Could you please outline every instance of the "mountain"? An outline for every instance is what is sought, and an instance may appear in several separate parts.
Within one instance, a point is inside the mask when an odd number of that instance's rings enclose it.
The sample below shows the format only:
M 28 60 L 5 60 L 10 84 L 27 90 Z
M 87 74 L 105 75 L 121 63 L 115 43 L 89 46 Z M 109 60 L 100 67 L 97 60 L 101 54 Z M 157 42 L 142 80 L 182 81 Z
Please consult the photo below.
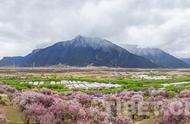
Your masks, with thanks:
M 157 48 L 139 48 L 134 45 L 131 45 L 127 46 L 127 45 L 124 47 L 132 53 L 143 57 L 149 60 L 154 63 L 163 68 L 185 68 L 190 67 L 188 64 L 177 58 L 162 50 Z
M 20 56 L 16 57 L 6 57 L 2 58 L 2 60 L 0 62 L 0 66 L 13 66 L 11 67 L 16 66 L 20 66 L 20 65 L 23 61 L 24 58 Z
M 61 63 L 62 64 L 73 66 L 86 66 L 90 65 L 97 66 L 120 67 L 139 68 L 154 68 L 158 66 L 143 57 L 142 57 L 131 53 L 117 45 L 116 45 L 109 41 L 104 39 L 96 38 L 91 38 L 80 36 L 78 36 L 74 38 L 74 39 L 57 43 L 53 45 L 46 48 L 42 49 L 35 50 L 30 54 L 21 58 L 20 62 L 22 62 L 17 65 L 22 66 L 47 66 L 56 65 Z M 6 66 L 1 64 L 0 64 L 0 66 Z M 11 57 L 10 60 L 12 59 Z
M 182 58 L 180 59 L 190 65 L 190 58 Z

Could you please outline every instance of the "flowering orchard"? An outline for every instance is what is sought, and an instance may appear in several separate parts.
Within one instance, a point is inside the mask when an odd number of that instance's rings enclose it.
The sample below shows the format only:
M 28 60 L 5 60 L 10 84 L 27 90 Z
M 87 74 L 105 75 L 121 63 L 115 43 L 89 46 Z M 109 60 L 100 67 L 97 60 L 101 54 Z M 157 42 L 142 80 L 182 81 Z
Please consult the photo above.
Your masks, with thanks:
M 0 83 L 0 90 L 1 94 L 7 94 L 14 105 L 18 107 L 20 111 L 23 112 L 25 117 L 24 122 L 26 124 L 30 124 L 34 123 L 41 124 L 132 124 L 145 119 L 154 118 L 154 124 L 185 124 L 190 122 L 190 90 L 183 91 L 178 94 L 174 97 L 166 95 L 167 92 L 159 94 L 152 96 L 151 95 L 134 93 L 135 92 L 124 91 L 119 93 L 111 94 L 106 94 L 86 93 L 82 92 L 62 93 L 56 92 L 48 89 L 34 90 L 25 90 L 19 91 L 11 87 L 4 84 Z M 5 112 L 2 110 L 0 110 L 0 124 L 7 121 Z

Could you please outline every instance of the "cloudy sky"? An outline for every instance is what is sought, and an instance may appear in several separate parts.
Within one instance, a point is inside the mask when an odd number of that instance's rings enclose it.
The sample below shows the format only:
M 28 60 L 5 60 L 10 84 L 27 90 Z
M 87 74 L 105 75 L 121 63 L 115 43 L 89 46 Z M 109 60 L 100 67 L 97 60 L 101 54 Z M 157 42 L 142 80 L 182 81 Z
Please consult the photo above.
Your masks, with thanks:
M 117 44 L 136 44 L 142 47 L 158 47 L 178 57 L 190 57 L 190 0 L 0 0 L 0 57 L 5 56 L 25 55 L 35 48 L 44 47 L 59 41 L 71 39 L 79 34 L 90 37 L 99 37 L 108 39 Z

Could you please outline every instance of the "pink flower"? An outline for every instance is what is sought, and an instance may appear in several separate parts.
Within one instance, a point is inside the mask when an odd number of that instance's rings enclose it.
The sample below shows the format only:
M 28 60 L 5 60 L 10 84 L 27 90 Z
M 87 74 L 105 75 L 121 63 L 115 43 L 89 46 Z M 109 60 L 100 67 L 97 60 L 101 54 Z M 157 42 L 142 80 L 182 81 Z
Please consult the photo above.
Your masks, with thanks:
M 176 95 L 181 98 L 187 97 L 190 97 L 190 90 L 185 90 L 183 91 L 182 91 L 178 94 Z
M 125 116 L 117 116 L 115 119 L 115 124 L 133 124 L 133 122 L 129 117 Z

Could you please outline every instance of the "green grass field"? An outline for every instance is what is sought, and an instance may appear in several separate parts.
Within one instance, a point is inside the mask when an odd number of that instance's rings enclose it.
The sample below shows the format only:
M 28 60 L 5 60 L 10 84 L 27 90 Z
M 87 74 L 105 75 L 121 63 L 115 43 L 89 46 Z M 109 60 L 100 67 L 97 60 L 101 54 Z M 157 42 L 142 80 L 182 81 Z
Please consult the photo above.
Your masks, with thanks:
M 56 84 L 51 84 L 48 82 L 53 81 L 59 81 L 64 80 L 79 81 L 96 82 L 107 83 L 120 84 L 121 86 L 120 88 L 106 89 L 98 90 L 92 89 L 94 90 L 88 90 L 88 92 L 89 92 L 110 93 L 124 90 L 135 91 L 145 91 L 151 89 L 157 89 L 164 88 L 174 94 L 183 90 L 188 89 L 190 88 L 190 85 L 186 84 L 181 85 L 176 87 L 177 86 L 171 86 L 163 87 L 162 84 L 168 84 L 176 82 L 179 82 L 190 81 L 190 76 L 188 75 L 180 75 L 182 76 L 171 75 L 172 78 L 164 80 L 155 80 L 135 79 L 130 77 L 132 76 L 120 77 L 114 77 L 98 78 L 89 76 L 71 77 L 66 76 L 50 75 L 35 75 L 29 74 L 31 75 L 25 74 L 26 75 L 22 74 L 22 75 L 17 74 L 19 75 L 9 76 L 0 76 L 0 82 L 2 82 L 14 87 L 19 90 L 26 89 L 40 89 L 44 87 L 47 88 L 61 92 L 63 92 L 72 91 L 72 90 L 65 88 L 64 85 Z M 31 81 L 44 81 L 45 83 L 46 84 L 35 86 L 27 83 Z M 83 91 L 85 91 L 81 89 L 77 90 Z

